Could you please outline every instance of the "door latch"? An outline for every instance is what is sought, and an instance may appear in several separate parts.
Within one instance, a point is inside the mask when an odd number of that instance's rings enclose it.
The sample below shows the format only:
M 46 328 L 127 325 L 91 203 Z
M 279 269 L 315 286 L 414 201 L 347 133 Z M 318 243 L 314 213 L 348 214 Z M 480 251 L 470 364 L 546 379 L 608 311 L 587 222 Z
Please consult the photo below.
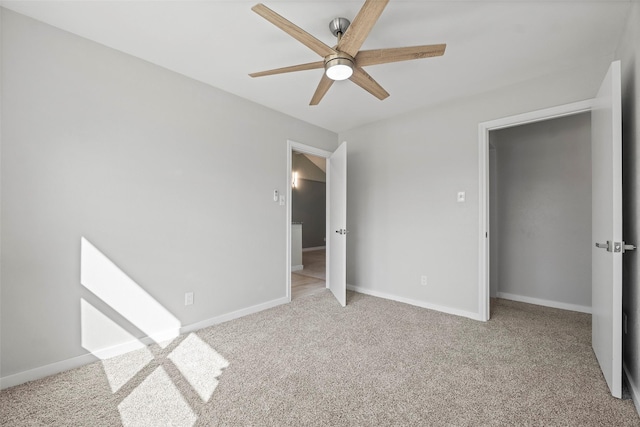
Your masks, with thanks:
M 636 247 L 635 245 L 627 244 L 623 241 L 622 243 L 621 241 L 621 252 L 623 253 L 628 251 L 632 251 L 636 249 Z
M 626 245 L 624 241 L 620 242 L 616 242 L 608 241 L 605 243 L 595 243 L 595 247 L 605 249 L 609 252 L 618 253 L 623 253 L 629 251 L 635 250 L 637 246 L 633 245 L 627 244 Z

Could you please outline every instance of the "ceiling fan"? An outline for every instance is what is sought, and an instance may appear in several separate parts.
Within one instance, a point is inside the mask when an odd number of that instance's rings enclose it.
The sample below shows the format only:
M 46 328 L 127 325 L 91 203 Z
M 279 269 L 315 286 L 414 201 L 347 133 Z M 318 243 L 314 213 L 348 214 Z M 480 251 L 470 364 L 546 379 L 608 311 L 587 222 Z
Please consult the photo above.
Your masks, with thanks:
M 335 81 L 349 79 L 382 101 L 389 96 L 388 92 L 373 79 L 362 67 L 372 65 L 438 56 L 444 55 L 446 44 L 429 45 L 371 50 L 359 50 L 386 6 L 389 0 L 366 0 L 352 23 L 347 18 L 335 18 L 330 22 L 329 27 L 333 35 L 337 37 L 337 46 L 330 47 L 324 43 L 262 4 L 255 5 L 252 10 L 321 56 L 324 60 L 248 74 L 252 77 L 258 77 L 314 69 L 324 68 L 325 71 L 309 105 L 317 105 Z

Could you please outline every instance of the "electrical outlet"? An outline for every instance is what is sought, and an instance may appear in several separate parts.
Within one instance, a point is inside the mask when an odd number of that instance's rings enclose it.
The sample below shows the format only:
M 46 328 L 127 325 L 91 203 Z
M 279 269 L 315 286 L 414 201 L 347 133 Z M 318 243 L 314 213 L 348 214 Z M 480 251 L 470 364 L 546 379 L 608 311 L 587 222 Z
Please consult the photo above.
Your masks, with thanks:
M 421 285 L 423 286 L 427 286 L 428 282 L 427 281 L 427 277 L 426 275 L 422 275 L 421 278 Z
M 192 305 L 193 305 L 194 301 L 194 296 L 193 292 L 189 292 L 185 293 L 185 306 Z

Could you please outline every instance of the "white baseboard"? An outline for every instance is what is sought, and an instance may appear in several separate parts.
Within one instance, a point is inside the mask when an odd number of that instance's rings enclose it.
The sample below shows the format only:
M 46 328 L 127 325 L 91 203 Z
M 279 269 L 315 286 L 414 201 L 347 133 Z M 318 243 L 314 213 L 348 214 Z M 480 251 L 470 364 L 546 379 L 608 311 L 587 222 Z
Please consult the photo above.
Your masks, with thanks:
M 547 300 L 512 294 L 508 293 L 498 292 L 496 297 L 504 299 L 520 302 L 560 309 L 585 313 L 589 314 L 593 313 L 591 307 L 579 305 L 564 303 L 555 301 Z
M 307 252 L 319 250 L 323 250 L 326 249 L 326 246 L 318 246 L 316 247 L 303 248 L 302 251 L 303 252 Z
M 372 290 L 352 285 L 347 284 L 347 289 L 353 291 L 364 294 L 395 301 L 436 311 L 459 316 L 469 318 L 475 320 L 482 320 L 478 313 L 458 309 L 426 302 L 398 296 L 382 292 Z
M 291 266 L 291 271 L 293 272 L 303 270 L 304 266 L 302 265 L 294 265 L 296 266 Z
M 147 346 L 157 342 L 162 342 L 172 340 L 181 334 L 177 328 L 171 334 L 167 333 L 153 339 L 149 337 L 145 337 L 138 339 L 122 343 L 115 346 L 109 347 L 103 349 L 95 350 L 90 354 L 101 360 L 112 358 Z
M 34 380 L 38 379 L 88 364 L 100 359 L 90 353 L 39 367 L 0 378 L 0 390 Z
M 42 378 L 75 368 L 103 359 L 123 354 L 143 347 L 156 342 L 147 336 L 138 340 L 126 342 L 119 345 L 103 349 L 61 361 L 39 367 L 0 378 L 0 390 L 34 380 Z M 289 302 L 288 298 L 284 297 L 235 311 L 202 321 L 181 327 L 180 330 L 169 331 L 161 336 L 168 339 L 174 338 L 180 334 L 184 334 L 265 310 Z
M 246 316 L 290 302 L 287 297 L 283 297 L 277 299 L 249 307 L 241 309 L 212 318 L 185 326 L 180 329 L 180 333 L 183 334 L 199 330 L 211 326 Z
M 623 363 L 623 369 L 626 376 L 627 381 L 634 405 L 638 414 L 640 415 L 640 390 L 636 387 L 634 379 L 627 368 L 626 364 Z

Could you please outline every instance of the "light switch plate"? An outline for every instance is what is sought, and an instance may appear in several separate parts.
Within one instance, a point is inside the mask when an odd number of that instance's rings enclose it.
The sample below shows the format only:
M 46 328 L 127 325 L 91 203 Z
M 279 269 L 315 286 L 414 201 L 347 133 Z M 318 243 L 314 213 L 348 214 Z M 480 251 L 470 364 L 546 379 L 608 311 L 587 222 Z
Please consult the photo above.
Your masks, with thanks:
M 194 301 L 194 296 L 193 292 L 189 292 L 185 293 L 185 306 L 192 305 L 193 305 Z
M 457 193 L 457 201 L 460 202 L 465 202 L 465 199 L 466 195 L 464 191 L 461 191 Z

